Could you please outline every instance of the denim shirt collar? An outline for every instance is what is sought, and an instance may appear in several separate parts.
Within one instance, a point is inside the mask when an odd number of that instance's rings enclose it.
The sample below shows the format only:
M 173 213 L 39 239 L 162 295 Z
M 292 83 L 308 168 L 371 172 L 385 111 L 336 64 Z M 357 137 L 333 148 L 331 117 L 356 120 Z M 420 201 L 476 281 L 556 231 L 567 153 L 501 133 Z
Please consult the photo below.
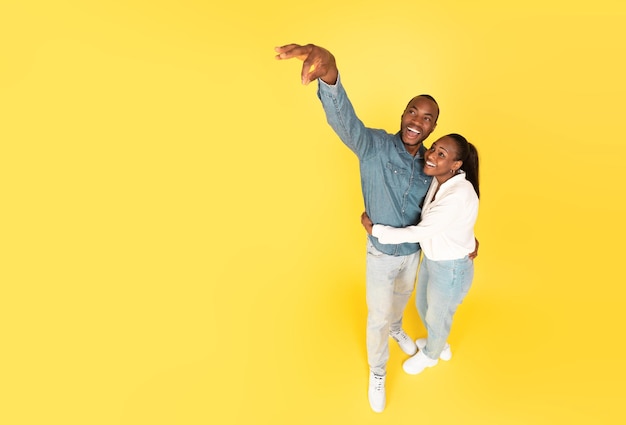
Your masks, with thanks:
M 405 154 L 409 155 L 411 154 L 407 151 L 401 138 L 401 133 L 399 130 L 395 135 L 394 141 L 397 151 L 401 154 Z M 422 141 L 417 153 L 414 157 L 416 159 L 423 160 L 426 149 Z

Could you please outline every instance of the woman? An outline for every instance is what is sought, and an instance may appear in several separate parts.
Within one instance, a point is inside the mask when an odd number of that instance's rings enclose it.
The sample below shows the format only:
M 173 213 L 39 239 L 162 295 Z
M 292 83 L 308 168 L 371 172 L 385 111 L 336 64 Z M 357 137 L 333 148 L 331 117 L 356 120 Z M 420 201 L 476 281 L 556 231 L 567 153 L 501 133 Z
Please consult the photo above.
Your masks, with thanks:
M 395 244 L 407 242 L 419 242 L 424 254 L 418 275 L 418 287 L 416 293 L 416 304 L 419 315 L 427 330 L 427 338 L 416 341 L 419 352 L 404 362 L 403 369 L 410 374 L 418 374 L 426 368 L 437 364 L 439 358 L 446 360 L 452 355 L 446 341 L 449 336 L 453 314 L 468 292 L 472 282 L 474 270 L 473 260 L 467 255 L 476 249 L 476 241 L 473 230 L 477 218 L 479 201 L 478 166 L 478 154 L 476 148 L 459 134 L 448 134 L 435 141 L 425 155 L 424 173 L 434 177 L 425 199 L 420 224 L 403 228 L 397 228 L 373 223 L 365 212 L 360 219 L 367 232 L 384 244 Z

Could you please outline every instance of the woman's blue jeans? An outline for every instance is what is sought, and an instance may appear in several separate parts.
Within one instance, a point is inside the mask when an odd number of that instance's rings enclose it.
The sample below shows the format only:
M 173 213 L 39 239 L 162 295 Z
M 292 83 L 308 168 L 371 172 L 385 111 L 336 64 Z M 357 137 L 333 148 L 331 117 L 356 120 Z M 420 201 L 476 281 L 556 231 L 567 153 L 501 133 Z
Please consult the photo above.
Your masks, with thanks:
M 427 331 L 427 343 L 423 350 L 424 354 L 431 359 L 438 359 L 445 345 L 450 333 L 453 316 L 470 289 L 474 273 L 474 262 L 467 257 L 461 259 L 438 261 L 429 260 L 424 254 L 418 273 L 417 286 L 415 300 L 418 313 Z

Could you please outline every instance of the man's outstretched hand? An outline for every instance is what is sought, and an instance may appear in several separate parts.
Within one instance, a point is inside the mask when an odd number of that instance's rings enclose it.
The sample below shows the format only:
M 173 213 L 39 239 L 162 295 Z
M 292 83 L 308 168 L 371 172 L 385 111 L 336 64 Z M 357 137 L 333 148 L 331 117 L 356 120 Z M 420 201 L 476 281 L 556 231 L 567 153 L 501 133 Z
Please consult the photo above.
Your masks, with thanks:
M 333 85 L 337 82 L 338 72 L 334 56 L 327 50 L 319 46 L 311 44 L 303 45 L 293 44 L 290 44 L 274 48 L 277 53 L 276 59 L 281 60 L 296 58 L 303 61 L 301 76 L 302 84 L 306 85 L 318 78 L 322 79 L 326 84 Z

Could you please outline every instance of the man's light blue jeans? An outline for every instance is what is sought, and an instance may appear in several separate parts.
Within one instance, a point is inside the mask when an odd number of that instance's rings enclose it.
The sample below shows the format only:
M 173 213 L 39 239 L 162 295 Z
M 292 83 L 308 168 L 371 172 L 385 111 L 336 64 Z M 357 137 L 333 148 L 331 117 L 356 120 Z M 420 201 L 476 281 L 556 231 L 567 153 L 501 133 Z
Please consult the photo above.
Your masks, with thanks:
M 371 371 L 377 375 L 385 375 L 387 362 L 389 358 L 389 336 L 390 330 L 401 330 L 403 313 L 414 288 L 420 252 L 402 256 L 395 256 L 384 254 L 374 247 L 368 237 L 367 248 L 366 271 L 366 297 L 368 312 L 366 337 L 368 361 Z
M 415 301 L 418 313 L 427 331 L 427 342 L 423 350 L 424 354 L 431 359 L 438 359 L 445 346 L 447 340 L 450 333 L 453 316 L 470 289 L 474 273 L 474 262 L 467 257 L 462 259 L 439 261 L 430 260 L 424 255 L 419 269 Z

